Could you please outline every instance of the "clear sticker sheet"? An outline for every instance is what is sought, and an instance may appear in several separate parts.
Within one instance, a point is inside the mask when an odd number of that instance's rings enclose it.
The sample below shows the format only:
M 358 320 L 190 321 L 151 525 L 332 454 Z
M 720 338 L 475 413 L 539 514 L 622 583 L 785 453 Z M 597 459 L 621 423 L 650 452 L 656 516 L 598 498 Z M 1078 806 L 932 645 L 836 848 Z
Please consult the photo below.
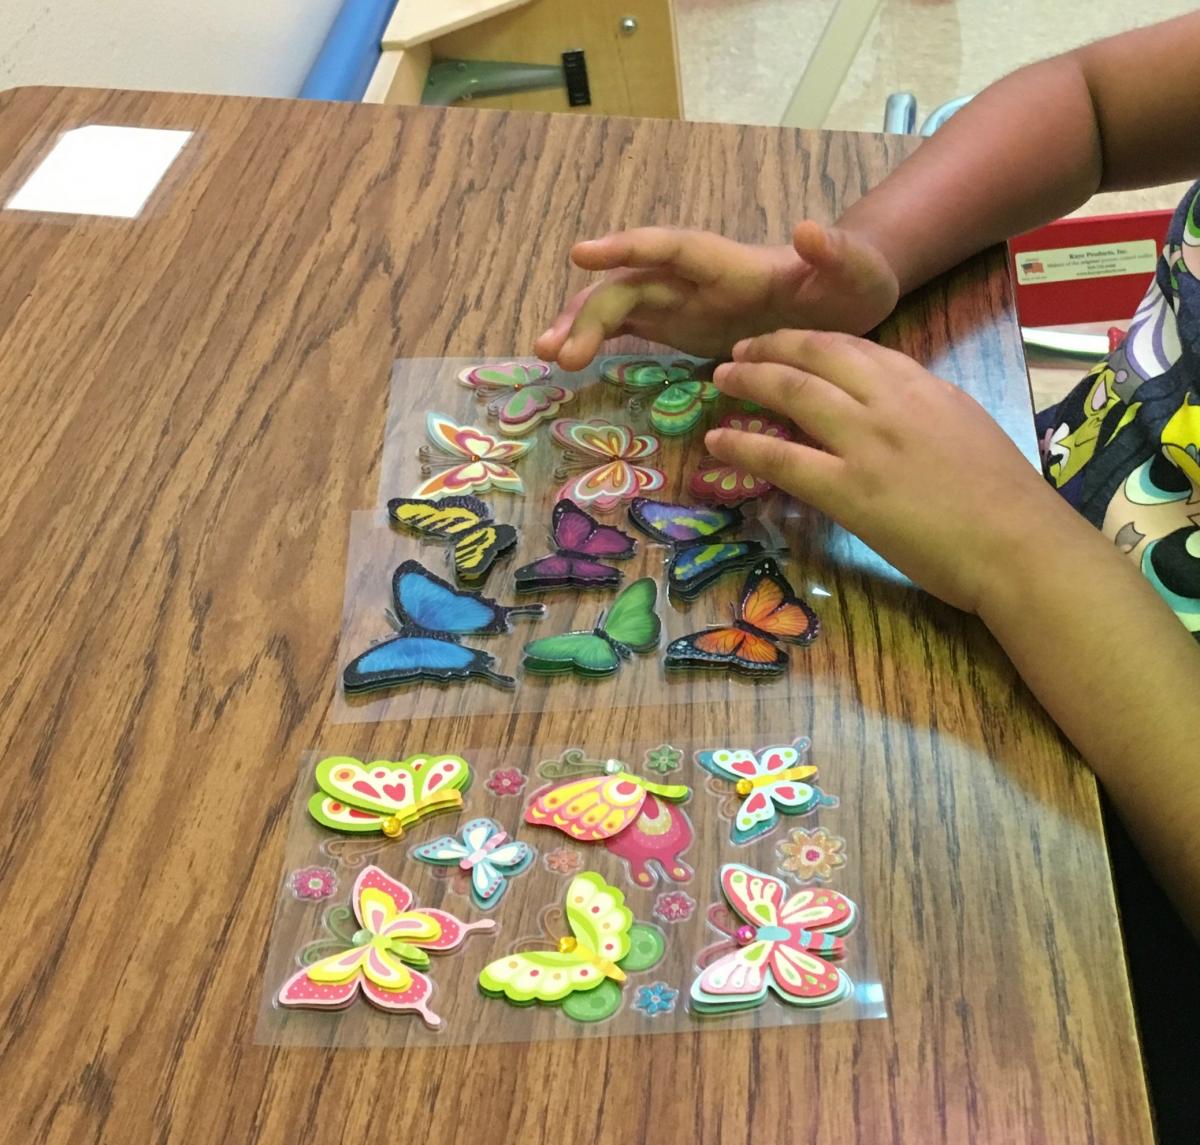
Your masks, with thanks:
M 788 728 L 747 743 L 568 745 L 461 750 L 467 768 L 436 755 L 408 757 L 446 780 L 439 797 L 427 776 L 423 797 L 446 808 L 419 816 L 403 813 L 400 837 L 335 830 L 314 819 L 309 803 L 322 787 L 338 796 L 317 806 L 345 810 L 340 794 L 397 789 L 403 775 L 312 752 L 302 761 L 291 806 L 285 869 L 275 910 L 257 1033 L 259 1043 L 286 1045 L 394 1046 L 523 1041 L 869 1019 L 887 1016 L 884 995 L 868 943 L 867 905 L 859 901 L 864 853 L 853 808 L 840 804 L 836 753 Z M 619 830 L 594 842 L 571 837 L 569 823 L 597 823 L 596 805 Z
M 588 467 L 604 466 L 594 454 L 576 465 L 554 436 L 549 416 L 517 436 L 500 432 L 510 392 L 486 387 L 482 395 L 460 381 L 464 372 L 495 370 L 498 376 L 538 366 L 532 359 L 410 359 L 395 363 L 381 471 L 379 509 L 354 514 L 350 533 L 339 667 L 344 667 L 374 645 L 395 635 L 385 613 L 393 608 L 392 575 L 401 562 L 415 560 L 457 589 L 471 587 L 502 606 L 545 605 L 543 617 L 513 615 L 508 632 L 461 636 L 458 643 L 493 657 L 495 674 L 516 681 L 509 687 L 480 677 L 443 683 L 421 680 L 393 690 L 349 694 L 339 687 L 331 718 L 336 723 L 570 709 L 602 704 L 612 709 L 680 703 L 726 704 L 746 700 L 770 702 L 783 689 L 817 691 L 828 666 L 821 636 L 807 648 L 781 643 L 791 663 L 778 677 L 752 678 L 722 669 L 667 670 L 663 652 L 674 639 L 734 621 L 753 562 L 738 565 L 691 600 L 667 592 L 667 564 L 677 549 L 638 530 L 629 519 L 630 496 L 580 503 L 600 524 L 620 528 L 637 542 L 632 558 L 607 561 L 622 574 L 618 588 L 561 587 L 518 593 L 514 572 L 560 550 L 551 529 L 554 505 Z M 676 425 L 654 405 L 664 389 L 631 389 L 603 379 L 614 363 L 651 361 L 665 368 L 684 360 L 703 377 L 703 364 L 673 356 L 604 358 L 582 374 L 552 373 L 544 380 L 571 398 L 548 407 L 557 417 L 629 427 L 631 438 L 654 439 L 654 451 L 627 464 L 652 472 L 644 496 L 668 502 L 701 505 L 690 485 L 699 473 L 726 477 L 704 453 L 703 431 L 730 416 L 752 425 L 770 424 L 773 418 L 711 394 L 693 404 L 694 425 L 685 433 L 663 433 L 660 424 Z M 473 493 L 488 504 L 494 521 L 517 528 L 519 539 L 478 586 L 455 581 L 454 542 L 425 536 L 390 524 L 385 504 L 393 497 L 410 497 L 445 475 L 427 462 L 455 460 L 431 446 L 426 426 L 429 413 L 441 414 L 458 426 L 471 426 L 493 440 L 502 484 L 519 475 L 523 495 L 495 487 Z M 621 591 L 643 577 L 653 578 L 662 634 L 656 649 L 623 656 L 613 674 L 596 677 L 569 671 L 551 676 L 523 670 L 523 649 L 530 640 L 598 629 Z M 719 539 L 757 542 L 826 629 L 836 622 L 838 606 L 822 576 L 826 521 L 778 492 L 742 504 L 742 520 Z M 508 448 L 514 442 L 530 446 L 521 457 L 508 458 Z M 609 482 L 614 486 L 631 477 L 627 470 Z

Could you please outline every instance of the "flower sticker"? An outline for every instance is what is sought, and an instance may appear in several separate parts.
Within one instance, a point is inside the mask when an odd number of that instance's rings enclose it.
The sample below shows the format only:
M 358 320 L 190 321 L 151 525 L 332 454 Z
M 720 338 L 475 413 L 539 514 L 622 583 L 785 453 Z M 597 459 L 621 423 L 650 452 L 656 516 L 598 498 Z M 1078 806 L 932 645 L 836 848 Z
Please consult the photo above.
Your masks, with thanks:
M 653 916 L 665 923 L 673 923 L 685 921 L 691 916 L 696 906 L 696 900 L 681 890 L 660 893 L 657 897 L 653 907 Z
M 802 882 L 816 881 L 823 882 L 830 880 L 834 871 L 844 866 L 847 860 L 844 853 L 845 839 L 830 834 L 823 826 L 811 829 L 795 828 L 789 834 L 789 839 L 779 844 L 777 849 L 781 857 L 780 868 Z
M 310 866 L 294 871 L 288 879 L 290 891 L 298 899 L 309 901 L 320 901 L 333 895 L 337 889 L 337 878 L 335 872 L 328 867 Z
M 578 852 L 567 847 L 560 847 L 549 852 L 544 855 L 544 863 L 548 870 L 560 875 L 571 875 L 583 866 L 582 857 Z
M 706 454 L 700 461 L 688 484 L 691 494 L 699 500 L 731 506 L 762 496 L 773 488 L 771 484 Z M 794 440 L 791 428 L 756 413 L 733 413 L 725 416 L 718 422 L 718 427 L 765 435 L 786 441 Z
M 485 785 L 494 794 L 500 797 L 515 796 L 519 794 L 525 785 L 526 778 L 520 771 L 514 768 L 496 769 L 491 771 Z
M 633 1007 L 650 1017 L 674 1011 L 678 991 L 661 982 L 639 987 Z
M 661 775 L 678 769 L 683 753 L 667 743 L 646 752 L 646 766 Z

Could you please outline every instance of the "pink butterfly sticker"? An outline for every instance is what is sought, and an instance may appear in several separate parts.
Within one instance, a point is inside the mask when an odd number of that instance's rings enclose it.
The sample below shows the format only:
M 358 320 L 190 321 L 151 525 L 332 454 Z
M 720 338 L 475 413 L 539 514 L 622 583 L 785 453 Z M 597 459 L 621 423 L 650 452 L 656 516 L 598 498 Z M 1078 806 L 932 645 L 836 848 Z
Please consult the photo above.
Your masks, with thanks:
M 752 1008 L 762 1004 L 769 990 L 786 1003 L 807 1007 L 831 1004 L 851 995 L 854 986 L 844 971 L 831 963 L 844 955 L 842 936 L 852 929 L 858 915 L 855 905 L 840 893 L 824 888 L 804 888 L 794 892 L 781 880 L 735 862 L 721 867 L 721 886 L 731 910 L 731 918 L 718 920 L 710 910 L 709 919 L 730 937 L 700 952 L 696 961 L 701 970 L 691 988 L 692 1005 L 697 1011 L 711 1013 Z
M 602 418 L 589 421 L 560 419 L 552 423 L 551 434 L 566 456 L 565 469 L 585 471 L 566 481 L 557 494 L 558 499 L 566 498 L 585 508 L 603 512 L 616 508 L 621 502 L 662 488 L 666 482 L 662 470 L 639 463 L 657 454 L 660 447 L 659 439 L 651 434 L 637 435 L 629 425 L 607 423 Z
M 532 442 L 505 441 L 474 427 L 460 425 L 444 414 L 429 412 L 426 417 L 426 433 L 436 452 L 424 446 L 418 451 L 424 479 L 410 495 L 415 498 L 431 498 L 494 489 L 520 494 L 524 493 L 523 481 L 510 465 L 531 449 Z
M 774 487 L 770 483 L 733 467 L 709 455 L 705 455 L 698 464 L 697 470 L 690 478 L 688 488 L 693 496 L 706 502 L 732 506 L 764 495 Z M 793 434 L 787 426 L 770 420 L 757 413 L 733 413 L 725 416 L 718 422 L 718 427 L 729 428 L 749 433 L 757 433 L 787 441 L 793 440 Z
M 291 1008 L 338 1009 L 351 1005 L 360 992 L 373 1006 L 392 1013 L 417 1012 L 429 1026 L 437 1028 L 443 1020 L 429 1009 L 428 1000 L 433 988 L 432 980 L 412 967 L 429 965 L 427 951 L 448 952 L 459 947 L 469 933 L 495 929 L 491 920 L 468 924 L 439 909 L 413 907 L 412 891 L 374 866 L 368 866 L 357 876 L 351 896 L 354 915 L 360 928 L 349 947 L 304 967 L 285 982 L 278 995 L 280 1005 Z

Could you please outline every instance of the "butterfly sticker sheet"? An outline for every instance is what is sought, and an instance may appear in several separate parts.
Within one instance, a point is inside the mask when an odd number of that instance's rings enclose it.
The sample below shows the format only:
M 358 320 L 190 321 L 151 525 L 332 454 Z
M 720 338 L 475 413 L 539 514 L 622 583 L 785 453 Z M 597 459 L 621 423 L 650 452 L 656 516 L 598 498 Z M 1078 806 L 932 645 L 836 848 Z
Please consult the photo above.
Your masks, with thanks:
M 284 855 L 263 979 L 258 1040 L 272 1044 L 406 1047 L 690 1031 L 716 1023 L 739 1028 L 885 1016 L 886 1007 L 861 914 L 861 841 L 854 832 L 856 818 L 825 799 L 804 826 L 836 833 L 843 861 L 818 886 L 797 871 L 781 831 L 754 833 L 734 844 L 721 800 L 697 783 L 735 784 L 726 772 L 719 781 L 696 759 L 692 743 L 676 746 L 659 738 L 605 744 L 607 751 L 505 741 L 472 746 L 428 739 L 455 726 L 428 724 L 385 731 L 411 749 L 391 760 L 315 753 L 302 763 L 285 817 Z M 772 783 L 814 784 L 785 772 L 809 767 L 804 740 L 778 736 L 779 748 L 710 748 L 742 778 L 770 778 L 752 790 L 763 794 Z M 358 801 L 364 820 L 329 821 L 323 800 Z M 501 772 L 526 780 L 513 798 L 508 786 L 478 780 Z M 383 833 L 389 818 L 403 821 L 399 838 Z M 822 768 L 837 776 L 837 756 Z
M 846 610 L 820 601 L 824 553 L 808 531 L 817 514 L 781 495 L 742 506 L 693 497 L 687 481 L 704 453 L 703 428 L 724 417 L 759 419 L 719 396 L 698 402 L 700 417 L 689 432 L 675 433 L 654 421 L 657 398 L 689 393 L 693 382 L 708 385 L 708 366 L 671 354 L 603 357 L 574 375 L 523 357 L 483 359 L 409 359 L 396 365 L 375 512 L 352 513 L 338 664 L 349 675 L 333 702 L 335 724 L 609 707 L 615 710 L 686 703 L 719 709 L 756 693 L 825 689 L 838 678 L 827 662 L 845 647 L 841 640 L 810 644 L 819 629 L 816 612 L 838 625 Z M 488 466 L 436 449 L 425 433 L 431 412 L 491 439 L 501 451 L 525 450 L 518 459 L 494 459 L 521 477 L 524 496 L 510 496 L 498 485 L 412 496 L 414 487 L 443 473 L 420 471 L 417 446 L 481 480 Z M 402 616 L 388 593 L 396 567 L 410 559 L 458 592 L 479 593 L 477 602 L 446 596 L 421 606 L 425 619 Z M 540 622 L 492 626 L 488 609 L 521 607 L 529 600 L 545 606 Z M 767 559 L 777 562 L 755 590 L 750 579 Z M 648 586 L 621 593 L 646 578 L 657 587 L 651 603 Z M 771 594 L 790 581 L 784 595 L 774 608 Z M 807 646 L 802 672 L 795 649 Z

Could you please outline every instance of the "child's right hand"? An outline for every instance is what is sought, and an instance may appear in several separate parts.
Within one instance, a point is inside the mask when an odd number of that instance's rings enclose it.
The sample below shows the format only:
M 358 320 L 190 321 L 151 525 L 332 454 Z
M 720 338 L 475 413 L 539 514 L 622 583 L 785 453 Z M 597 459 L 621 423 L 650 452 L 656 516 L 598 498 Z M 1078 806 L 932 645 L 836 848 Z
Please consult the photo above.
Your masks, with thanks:
M 602 279 L 576 295 L 534 345 L 538 355 L 571 371 L 590 364 L 605 340 L 627 333 L 703 357 L 728 357 L 733 345 L 743 338 L 787 327 L 821 328 L 863 335 L 893 310 L 899 294 L 897 276 L 882 254 L 862 236 L 809 221 L 795 226 L 792 246 L 760 246 L 739 243 L 708 232 L 653 227 L 634 229 L 579 243 L 571 251 L 572 260 L 583 269 L 607 272 Z

